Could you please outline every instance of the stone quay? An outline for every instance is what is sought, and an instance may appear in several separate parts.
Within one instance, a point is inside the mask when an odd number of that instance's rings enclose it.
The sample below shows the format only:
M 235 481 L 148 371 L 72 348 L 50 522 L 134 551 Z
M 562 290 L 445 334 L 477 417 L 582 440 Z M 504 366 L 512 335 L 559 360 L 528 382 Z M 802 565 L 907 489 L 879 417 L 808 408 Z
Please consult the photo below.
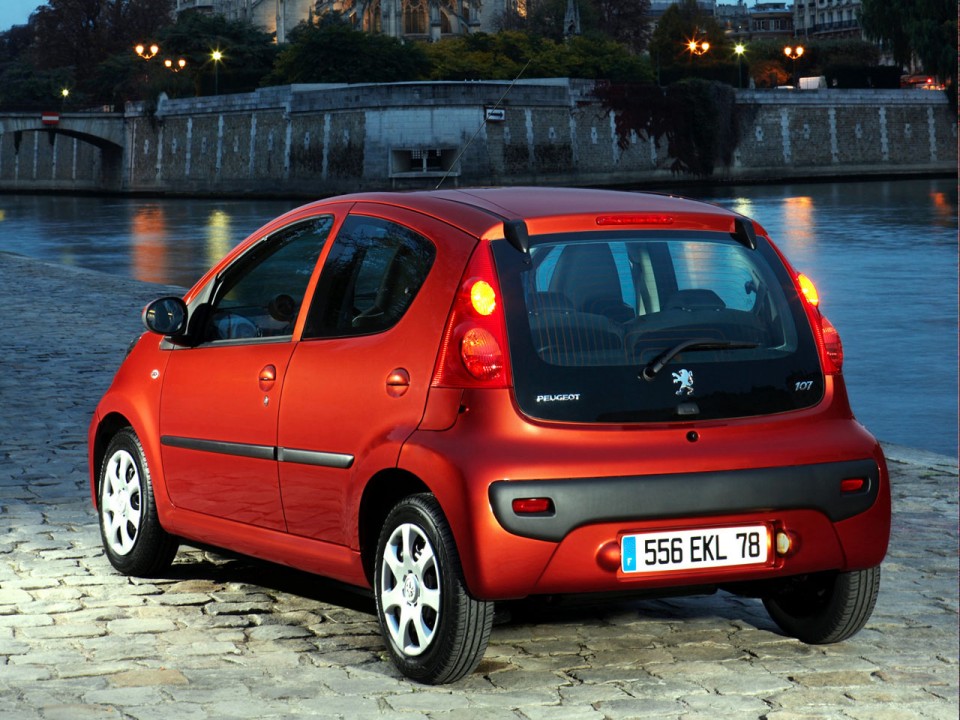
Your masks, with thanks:
M 675 173 L 668 140 L 633 131 L 624 145 L 619 142 L 616 113 L 603 105 L 593 81 L 555 78 L 517 81 L 419 82 L 384 84 L 326 84 L 267 87 L 250 93 L 192 98 L 161 98 L 151 103 L 128 103 L 123 112 L 0 113 L 0 191 L 105 192 L 189 195 L 322 196 L 362 190 L 495 185 L 639 186 L 702 181 L 700 177 Z M 711 182 L 737 182 L 861 176 L 896 176 L 957 173 L 957 118 L 944 93 L 913 90 L 736 90 L 736 138 L 728 164 L 715 168 Z

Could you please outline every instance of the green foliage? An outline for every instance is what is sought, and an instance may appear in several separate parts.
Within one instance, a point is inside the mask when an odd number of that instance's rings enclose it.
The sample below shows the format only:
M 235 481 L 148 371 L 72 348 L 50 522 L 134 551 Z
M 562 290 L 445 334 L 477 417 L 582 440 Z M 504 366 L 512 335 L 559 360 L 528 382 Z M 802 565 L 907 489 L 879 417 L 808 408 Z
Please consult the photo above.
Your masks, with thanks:
M 78 94 L 86 93 L 100 63 L 120 52 L 129 52 L 137 42 L 153 39 L 159 28 L 168 23 L 174 0 L 47 0 L 46 4 L 39 7 L 30 17 L 29 26 L 32 36 L 30 47 L 22 58 L 40 70 L 71 68 Z
M 619 145 L 623 148 L 629 147 L 633 133 L 660 140 L 666 139 L 668 155 L 674 159 L 671 169 L 674 173 L 682 173 L 705 177 L 712 174 L 717 164 L 730 165 L 739 137 L 739 129 L 735 91 L 727 84 L 696 79 L 688 79 L 663 88 L 652 85 L 605 84 L 598 87 L 598 96 L 606 108 L 614 112 Z
M 620 43 L 636 53 L 646 51 L 650 38 L 650 25 L 648 21 L 650 8 L 650 0 L 591 0 L 597 12 L 597 30 L 606 36 Z
M 0 110 L 51 110 L 63 108 L 65 104 L 60 92 L 64 88 L 73 88 L 74 82 L 70 69 L 64 68 L 48 70 L 39 70 L 22 61 L 7 62 L 0 72 Z M 79 100 L 75 97 L 68 99 L 71 106 Z
M 219 93 L 249 92 L 257 88 L 264 76 L 270 72 L 278 53 L 271 34 L 262 31 L 247 22 L 227 20 L 223 17 L 196 12 L 181 13 L 176 24 L 164 28 L 157 37 L 164 55 L 173 59 L 184 58 L 188 63 L 180 78 L 173 79 L 170 72 L 161 67 L 156 70 L 162 74 L 160 82 L 168 92 L 173 88 L 173 94 L 186 94 L 184 80 L 190 80 L 195 95 Z M 223 55 L 219 62 L 213 60 L 212 53 L 219 49 Z
M 626 47 L 634 54 L 639 54 L 646 50 L 650 32 L 649 15 L 651 0 L 575 0 L 580 18 L 580 34 L 584 36 L 601 35 Z M 499 30 L 518 31 L 560 42 L 572 36 L 565 24 L 568 0 L 526 0 L 527 15 L 523 16 L 508 8 L 499 19 L 498 26 Z
M 896 62 L 902 66 L 908 65 L 914 53 L 919 58 L 926 72 L 937 76 L 946 84 L 955 104 L 956 91 L 958 19 L 956 2 L 949 0 L 862 0 L 860 15 L 861 23 L 868 37 L 881 42 L 886 49 L 892 53 Z
M 597 35 L 573 37 L 564 43 L 515 31 L 502 31 L 495 34 L 478 33 L 445 39 L 422 47 L 431 64 L 429 78 L 435 80 L 471 80 L 490 79 L 511 80 L 522 73 L 522 78 L 553 77 L 567 77 L 591 79 L 606 79 L 624 82 L 649 81 L 653 76 L 646 60 L 633 55 L 626 47 L 607 38 Z
M 388 82 L 412 81 L 426 77 L 429 71 L 429 65 L 422 47 L 417 43 L 406 44 L 385 35 L 365 33 L 354 29 L 345 22 L 327 19 L 319 25 L 301 24 L 293 34 L 291 42 L 280 52 L 273 69 L 264 81 L 264 85 L 325 82 L 329 83 Z
M 896 63 L 901 66 L 909 65 L 913 49 L 910 34 L 907 26 L 912 7 L 916 4 L 916 0 L 861 0 L 860 23 L 867 37 L 880 41 L 885 50 L 891 53 Z

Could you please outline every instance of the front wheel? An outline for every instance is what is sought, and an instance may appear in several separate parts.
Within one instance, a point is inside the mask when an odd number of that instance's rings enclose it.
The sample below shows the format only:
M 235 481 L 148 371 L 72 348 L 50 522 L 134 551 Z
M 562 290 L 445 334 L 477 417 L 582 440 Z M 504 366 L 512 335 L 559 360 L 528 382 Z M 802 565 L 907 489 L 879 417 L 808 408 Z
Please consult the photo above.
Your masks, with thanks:
M 161 527 L 157 514 L 149 469 L 141 443 L 132 429 L 124 429 L 117 433 L 109 443 L 99 475 L 98 510 L 102 540 L 106 555 L 113 567 L 125 574 L 146 577 L 156 576 L 170 565 L 178 549 L 178 542 Z
M 809 644 L 828 644 L 842 641 L 856 634 L 869 619 L 875 606 L 880 584 L 880 567 L 848 572 L 820 573 L 789 580 L 775 592 L 764 597 L 763 602 L 770 616 L 785 633 Z
M 474 599 L 466 589 L 458 553 L 452 533 L 437 500 L 430 494 L 419 494 L 402 499 L 389 513 L 381 532 L 376 551 L 374 586 L 378 619 L 385 642 L 395 664 L 404 675 L 419 682 L 438 684 L 453 682 L 472 672 L 483 657 L 491 631 L 494 607 L 492 603 Z

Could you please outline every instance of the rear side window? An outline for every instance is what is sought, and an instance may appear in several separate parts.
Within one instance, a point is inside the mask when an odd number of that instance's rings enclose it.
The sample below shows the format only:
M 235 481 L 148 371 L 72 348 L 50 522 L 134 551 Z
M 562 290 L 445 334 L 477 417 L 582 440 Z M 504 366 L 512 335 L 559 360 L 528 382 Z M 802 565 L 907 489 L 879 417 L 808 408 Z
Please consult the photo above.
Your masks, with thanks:
M 723 233 L 699 232 L 595 233 L 541 238 L 531 249 L 529 262 L 504 242 L 494 246 L 504 292 L 516 392 L 522 410 L 537 418 L 597 422 L 618 422 L 729 417 L 784 411 L 815 403 L 822 395 L 822 377 L 814 345 L 791 279 L 766 241 L 753 251 Z
M 436 252 L 435 247 L 429 240 L 410 229 L 382 219 L 363 216 L 348 216 L 339 232 L 324 264 L 304 330 L 303 338 L 344 337 L 382 332 L 394 326 L 409 308 L 432 267 Z

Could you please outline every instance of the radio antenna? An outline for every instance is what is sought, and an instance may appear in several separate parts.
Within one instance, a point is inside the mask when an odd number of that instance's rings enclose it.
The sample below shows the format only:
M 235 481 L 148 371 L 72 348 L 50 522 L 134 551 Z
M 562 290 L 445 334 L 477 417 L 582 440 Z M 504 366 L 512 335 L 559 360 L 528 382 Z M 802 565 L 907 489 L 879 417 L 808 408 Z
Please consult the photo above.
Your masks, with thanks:
M 466 151 L 483 129 L 486 123 L 486 116 L 481 121 L 480 125 L 474 134 L 458 153 L 453 162 L 435 187 L 435 190 L 439 190 L 442 185 L 446 180 L 457 165 Z M 495 110 L 499 108 L 509 93 L 528 67 L 532 59 L 531 57 L 526 63 L 503 93 L 492 109 Z

